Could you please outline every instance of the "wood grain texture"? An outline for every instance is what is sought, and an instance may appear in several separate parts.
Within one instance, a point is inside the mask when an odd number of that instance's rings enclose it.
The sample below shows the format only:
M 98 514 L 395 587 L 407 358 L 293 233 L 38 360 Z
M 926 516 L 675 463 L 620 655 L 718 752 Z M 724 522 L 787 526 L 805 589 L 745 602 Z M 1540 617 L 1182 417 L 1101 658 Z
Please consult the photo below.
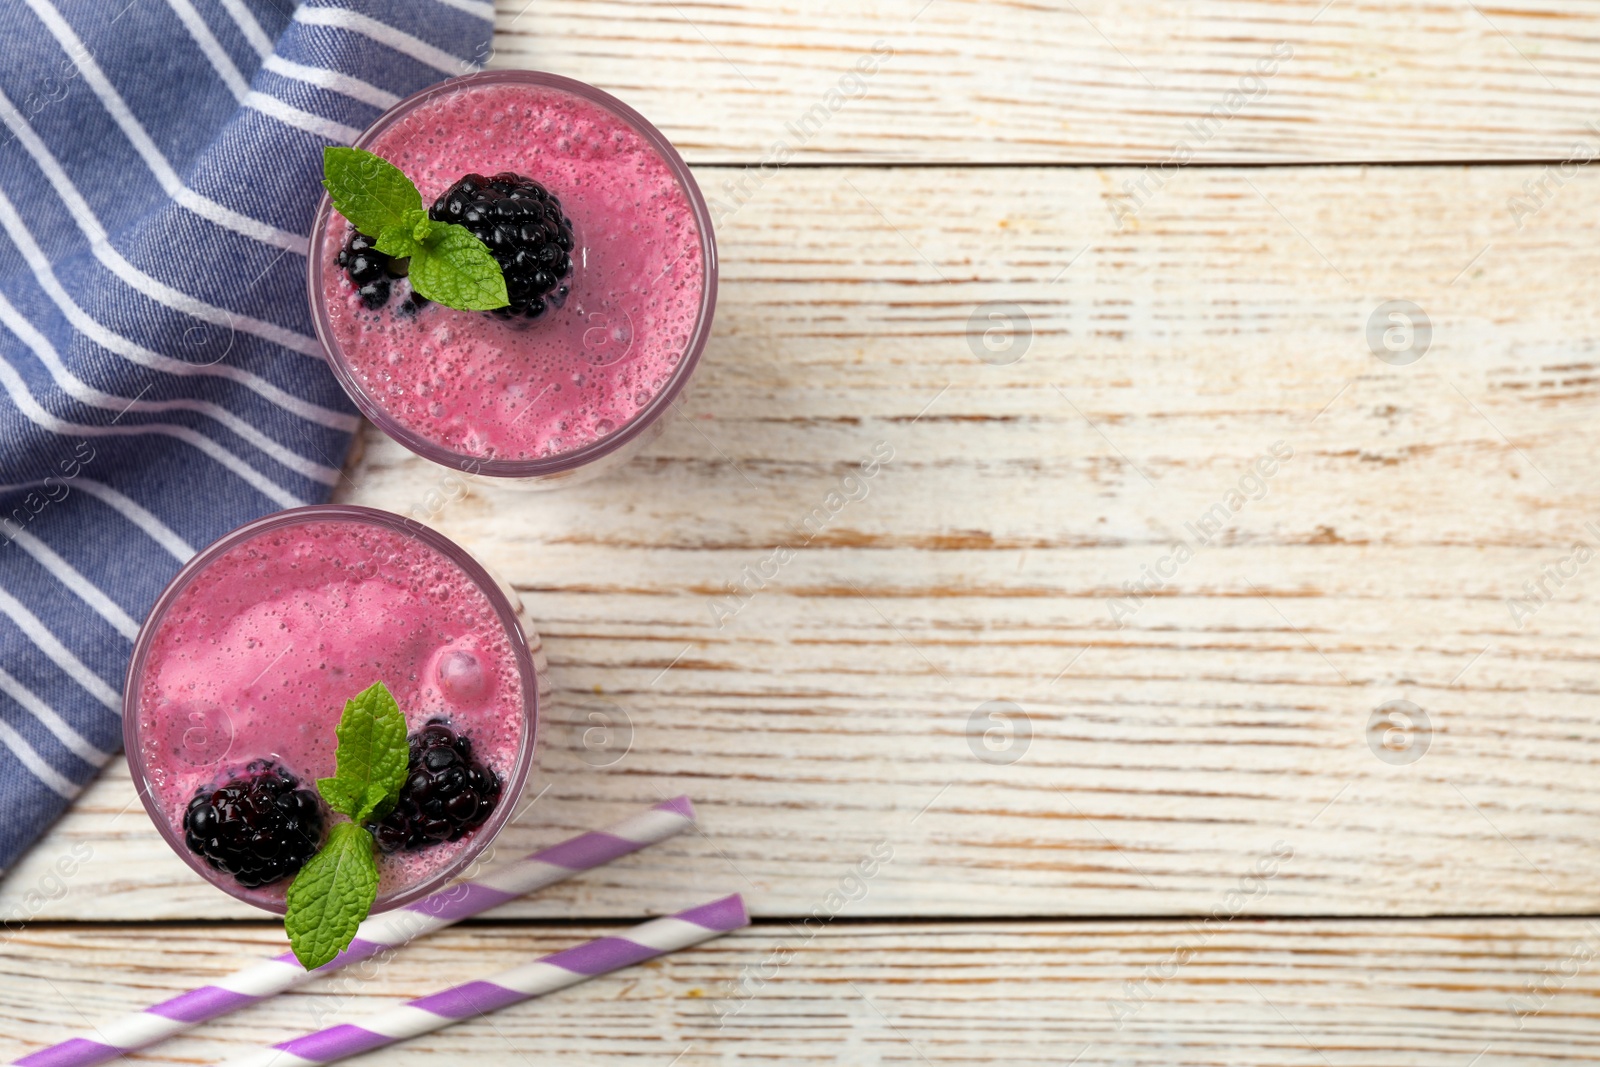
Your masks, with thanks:
M 1591 1061 L 1600 1055 L 1600 982 L 1593 963 L 1600 944 L 1594 921 L 1236 922 L 1202 940 L 1187 924 L 1140 922 L 832 926 L 807 941 L 786 928 L 760 927 L 356 1060 L 352 1064 L 488 1063 L 702 1065 L 750 1062 L 829 1064 L 1207 1065 L 1525 1065 Z M 0 1049 L 8 1058 L 227 971 L 282 944 L 280 934 L 257 923 L 229 928 L 56 928 L 31 931 L 0 946 Z M 414 944 L 371 977 L 342 983 L 334 977 L 210 1024 L 138 1056 L 142 1064 L 212 1063 L 313 1028 L 360 1019 L 396 1002 L 511 966 L 603 931 L 488 924 L 461 928 Z M 751 977 L 744 1000 L 734 997 L 746 968 Z
M 1063 4 L 945 0 L 863 0 L 847 4 L 796 4 L 775 0 L 499 0 L 494 66 L 547 68 L 617 93 L 655 122 L 693 163 L 760 163 L 780 140 L 801 161 L 1042 162 L 1158 162 L 1186 141 L 1199 159 L 1215 162 L 1330 162 L 1567 159 L 1575 143 L 1600 144 L 1589 123 L 1600 119 L 1600 10 L 1580 0 L 1399 4 L 1370 0 L 1084 0 Z M 879 44 L 893 54 L 861 84 L 844 79 Z M 1242 81 L 1276 50 L 1289 57 L 1264 82 Z M 828 114 L 812 111 L 839 90 Z
M 607 479 L 546 495 L 478 485 L 435 511 L 428 492 L 454 493 L 447 478 L 389 442 L 371 436 L 340 497 L 403 512 L 419 509 L 519 587 L 544 636 L 555 693 L 544 715 L 538 801 L 504 844 L 528 849 L 682 791 L 700 805 L 705 829 L 518 905 L 517 915 L 598 919 L 682 905 L 714 886 L 746 893 L 761 916 L 805 916 L 876 841 L 896 849 L 858 917 L 1207 914 L 1277 841 L 1295 850 L 1250 915 L 1589 913 L 1599 910 L 1600 716 L 1592 626 L 1600 562 L 1578 567 L 1520 627 L 1505 603 L 1594 533 L 1598 315 L 1591 295 L 1600 253 L 1574 237 L 1600 209 L 1600 185 L 1580 177 L 1518 230 L 1503 205 L 1532 167 L 1191 170 L 1118 231 L 1103 203 L 1125 172 L 1094 170 L 790 170 L 724 223 L 718 327 L 690 393 L 650 451 Z M 246 917 L 160 846 L 118 765 L 0 886 L 0 913 L 54 919 Z M 1110 605 L 1279 440 L 1293 450 L 1264 488 L 1119 629 Z M 864 486 L 734 617 L 719 619 L 716 599 L 841 487 Z M 1367 346 L 1366 320 L 1387 299 L 1415 300 L 1432 320 L 1431 347 L 1410 367 L 1381 362 Z M 996 367 L 975 357 L 966 330 L 976 304 L 999 299 L 1025 307 L 1033 335 L 1020 361 Z M 1368 717 L 1395 698 L 1424 707 L 1433 730 L 1419 762 L 1392 766 L 1369 749 Z M 974 756 L 970 716 L 993 699 L 1020 704 L 1033 735 L 1017 763 L 995 766 Z M 48 870 L 75 844 L 95 852 L 55 900 Z M 895 451 L 872 480 L 845 482 L 880 441 Z M 632 721 L 632 750 L 596 726 L 620 707 Z

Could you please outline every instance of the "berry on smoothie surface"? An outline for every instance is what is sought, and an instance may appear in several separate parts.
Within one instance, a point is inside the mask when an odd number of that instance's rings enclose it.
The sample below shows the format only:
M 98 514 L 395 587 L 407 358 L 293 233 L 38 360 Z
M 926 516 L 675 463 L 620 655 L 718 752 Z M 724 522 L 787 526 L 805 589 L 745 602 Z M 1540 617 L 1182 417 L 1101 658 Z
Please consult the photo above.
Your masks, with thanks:
M 214 868 L 232 876 L 246 889 L 272 884 L 300 870 L 322 845 L 325 813 L 315 791 L 301 787 L 299 779 L 276 762 L 258 759 L 212 788 L 201 789 L 188 804 L 183 821 L 186 845 Z
M 455 841 L 484 824 L 496 806 L 503 785 L 497 773 L 475 758 L 471 738 L 457 732 L 444 719 L 435 719 L 408 738 L 408 775 L 393 811 L 387 817 L 370 827 L 382 852 L 418 850 L 446 841 Z
M 510 172 L 500 172 L 489 178 L 473 172 L 458 179 L 433 204 L 428 215 L 435 221 L 461 224 L 483 241 L 503 270 L 510 300 L 508 307 L 493 309 L 490 313 L 503 318 L 539 318 L 549 307 L 561 308 L 567 299 L 573 265 L 570 255 L 575 243 L 571 220 L 566 216 L 558 198 L 538 181 Z

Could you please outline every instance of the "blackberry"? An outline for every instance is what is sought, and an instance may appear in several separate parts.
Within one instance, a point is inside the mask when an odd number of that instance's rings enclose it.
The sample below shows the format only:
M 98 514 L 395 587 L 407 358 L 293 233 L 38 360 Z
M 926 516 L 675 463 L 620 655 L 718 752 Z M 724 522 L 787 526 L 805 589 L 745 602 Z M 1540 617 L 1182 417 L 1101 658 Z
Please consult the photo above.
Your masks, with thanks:
M 407 274 L 408 260 L 391 258 L 376 249 L 374 239 L 357 232 L 352 234 L 337 256 L 337 264 L 343 269 L 361 297 L 365 307 L 375 311 L 384 306 L 390 298 L 393 281 Z M 418 307 L 427 301 L 413 292 L 409 299 Z
M 432 205 L 429 214 L 433 220 L 460 224 L 480 238 L 503 269 L 510 305 L 492 311 L 497 317 L 537 319 L 550 307 L 562 307 L 568 295 L 574 242 L 571 220 L 564 215 L 559 200 L 537 181 L 509 172 L 501 172 L 490 178 L 472 172 L 455 181 Z
M 324 815 L 315 791 L 301 787 L 297 778 L 276 763 L 258 759 L 217 787 L 203 789 L 190 801 L 183 820 L 187 846 L 216 869 L 233 876 L 244 888 L 258 888 L 296 873 L 315 853 L 323 841 Z
M 448 840 L 455 841 L 482 825 L 494 810 L 503 786 L 495 772 L 473 757 L 472 741 L 440 719 L 434 719 L 409 738 L 408 776 L 393 811 L 379 822 L 368 826 L 382 851 L 416 850 Z

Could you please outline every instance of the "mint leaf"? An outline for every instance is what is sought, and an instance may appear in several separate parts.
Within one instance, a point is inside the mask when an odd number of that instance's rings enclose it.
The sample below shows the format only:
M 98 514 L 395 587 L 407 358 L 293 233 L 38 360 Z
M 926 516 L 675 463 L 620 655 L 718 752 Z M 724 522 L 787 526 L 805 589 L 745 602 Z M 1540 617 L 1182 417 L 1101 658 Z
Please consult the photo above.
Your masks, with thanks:
M 330 962 L 351 943 L 362 920 L 367 916 L 377 895 L 379 876 L 373 854 L 374 842 L 371 833 L 353 823 L 337 823 L 332 827 L 326 844 L 296 875 L 287 892 L 285 929 L 297 960 L 309 971 Z
M 413 253 L 410 266 L 411 287 L 423 297 L 455 309 L 481 311 L 507 306 L 509 302 L 503 272 L 483 242 L 462 225 L 435 223 L 431 233 L 419 252 Z
M 384 227 L 376 237 L 375 244 L 377 250 L 393 258 L 408 258 L 417 253 L 423 246 L 414 236 L 414 228 L 402 223 Z
M 357 790 L 346 780 L 335 777 L 317 779 L 317 790 L 333 811 L 351 818 L 358 808 L 365 794 L 364 788 Z
M 376 237 L 375 243 L 378 250 L 393 258 L 409 258 L 424 250 L 424 245 L 430 245 L 449 224 L 434 221 L 421 209 L 408 210 L 400 223 L 385 226 Z
M 378 682 L 347 702 L 337 729 L 336 776 L 317 780 L 319 791 L 332 808 L 359 824 L 373 816 L 387 814 L 405 781 L 408 764 L 408 751 L 405 720 L 394 698 L 382 682 Z
M 341 147 L 325 147 L 324 152 L 324 178 L 322 184 L 328 191 L 336 210 L 364 235 L 377 239 L 384 229 L 404 224 L 408 213 L 422 209 L 420 193 L 412 182 L 394 165 L 374 154 L 360 149 Z
M 420 210 L 407 213 L 406 221 L 412 228 L 412 237 L 417 242 L 427 244 L 449 224 L 432 221 L 427 212 Z

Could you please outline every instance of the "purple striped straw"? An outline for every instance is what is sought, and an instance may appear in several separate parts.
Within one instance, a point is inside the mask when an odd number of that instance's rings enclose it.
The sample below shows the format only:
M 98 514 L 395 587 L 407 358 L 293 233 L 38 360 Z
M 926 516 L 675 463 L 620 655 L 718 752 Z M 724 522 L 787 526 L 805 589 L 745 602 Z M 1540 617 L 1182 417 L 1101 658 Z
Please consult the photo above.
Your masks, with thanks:
M 680 833 L 694 823 L 695 813 L 689 798 L 677 796 L 601 831 L 587 832 L 496 869 L 480 879 L 450 886 L 406 907 L 367 918 L 344 953 L 315 971 L 304 970 L 291 951 L 239 971 L 212 985 L 203 986 L 98 1028 L 92 1036 L 74 1038 L 13 1061 L 19 1067 L 90 1067 L 153 1044 L 196 1025 L 267 998 L 320 976 L 402 945 L 419 936 L 480 913 Z
M 313 1067 L 356 1055 L 583 982 L 588 979 L 714 938 L 750 923 L 741 897 L 735 894 L 710 903 L 636 926 L 619 936 L 604 937 L 544 957 L 532 963 L 412 1001 L 357 1024 L 344 1024 L 298 1037 L 232 1061 L 225 1067 Z

